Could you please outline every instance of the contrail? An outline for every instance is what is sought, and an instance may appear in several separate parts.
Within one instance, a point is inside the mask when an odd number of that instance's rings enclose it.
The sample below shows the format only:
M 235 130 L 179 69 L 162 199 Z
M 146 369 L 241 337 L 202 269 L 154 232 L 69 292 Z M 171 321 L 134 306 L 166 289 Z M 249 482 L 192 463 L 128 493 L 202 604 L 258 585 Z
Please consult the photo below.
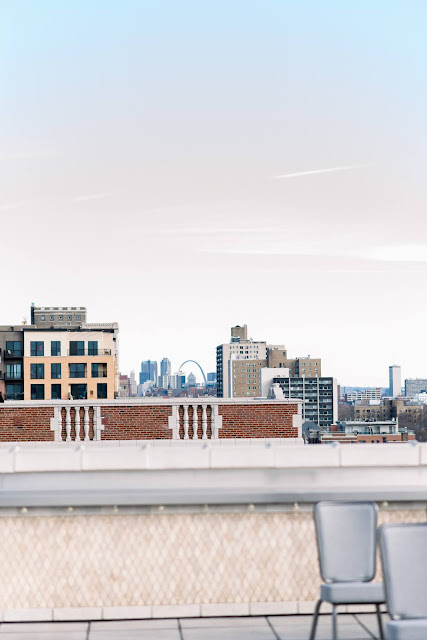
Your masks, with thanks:
M 310 175 L 326 173 L 334 172 L 343 171 L 364 167 L 369 165 L 347 165 L 349 166 L 333 167 L 331 168 L 314 170 L 301 172 L 285 174 L 276 176 L 273 177 L 276 179 L 284 179 L 303 176 Z

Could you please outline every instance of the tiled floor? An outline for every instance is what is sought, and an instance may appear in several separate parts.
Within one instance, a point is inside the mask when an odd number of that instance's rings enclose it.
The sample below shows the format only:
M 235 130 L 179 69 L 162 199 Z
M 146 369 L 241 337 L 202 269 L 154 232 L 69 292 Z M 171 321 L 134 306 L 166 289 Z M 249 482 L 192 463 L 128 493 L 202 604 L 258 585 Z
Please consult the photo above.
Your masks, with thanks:
M 94 622 L 8 623 L 0 624 L 0 640 L 220 640 L 304 640 L 308 639 L 312 616 L 265 616 L 240 618 L 204 618 L 182 619 L 110 621 Z M 349 615 L 339 616 L 339 640 L 371 640 L 379 635 L 375 616 L 370 614 Z M 316 640 L 331 640 L 331 616 L 320 616 Z

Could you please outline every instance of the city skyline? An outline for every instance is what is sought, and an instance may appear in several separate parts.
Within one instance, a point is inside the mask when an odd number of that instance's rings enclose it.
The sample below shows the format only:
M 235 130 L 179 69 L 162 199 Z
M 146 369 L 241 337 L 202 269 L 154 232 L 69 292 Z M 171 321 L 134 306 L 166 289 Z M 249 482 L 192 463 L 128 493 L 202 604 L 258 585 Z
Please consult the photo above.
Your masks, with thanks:
M 387 366 L 400 364 L 403 377 L 426 377 L 427 348 L 414 327 L 422 326 L 427 308 L 422 287 L 427 271 L 425 168 L 427 164 L 425 117 L 425 83 L 427 6 L 420 2 L 275 2 L 218 1 L 214 3 L 113 1 L 60 3 L 48 0 L 1 3 L 0 77 L 3 95 L 0 124 L 2 138 L 0 215 L 2 220 L 3 260 L 8 272 L 2 286 L 2 318 L 17 325 L 27 316 L 30 303 L 83 305 L 90 308 L 90 320 L 114 320 L 120 324 L 120 370 L 137 370 L 140 359 L 166 353 L 174 363 L 193 358 L 207 371 L 215 370 L 215 346 L 226 341 L 230 325 L 248 323 L 253 338 L 286 345 L 295 355 L 322 354 L 323 371 L 345 385 L 387 386 Z

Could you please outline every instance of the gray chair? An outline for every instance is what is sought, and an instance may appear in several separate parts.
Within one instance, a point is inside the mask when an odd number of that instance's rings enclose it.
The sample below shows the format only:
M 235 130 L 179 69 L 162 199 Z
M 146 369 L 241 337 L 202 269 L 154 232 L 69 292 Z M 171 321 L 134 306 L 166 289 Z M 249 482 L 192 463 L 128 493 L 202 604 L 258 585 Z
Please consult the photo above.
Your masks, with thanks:
M 310 640 L 314 640 L 320 608 L 323 602 L 332 603 L 332 639 L 337 640 L 337 606 L 347 604 L 359 605 L 372 604 L 376 607 L 380 638 L 384 638 L 381 618 L 380 605 L 385 602 L 384 584 L 372 582 L 376 572 L 376 548 L 378 507 L 372 502 L 320 502 L 314 506 L 314 517 L 321 577 L 325 583 L 321 585 L 320 596 L 315 609 L 310 636 Z
M 426 640 L 427 636 L 427 524 L 388 524 L 381 527 L 379 533 L 380 547 L 383 569 L 386 598 L 389 613 L 392 619 L 386 626 L 386 636 L 388 640 Z

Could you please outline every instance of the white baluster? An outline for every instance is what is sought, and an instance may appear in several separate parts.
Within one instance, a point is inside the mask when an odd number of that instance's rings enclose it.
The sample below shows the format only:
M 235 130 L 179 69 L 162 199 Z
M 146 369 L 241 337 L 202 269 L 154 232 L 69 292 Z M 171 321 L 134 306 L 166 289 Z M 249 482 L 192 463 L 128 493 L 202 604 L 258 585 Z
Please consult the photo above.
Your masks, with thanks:
M 75 410 L 75 439 L 76 441 L 80 441 L 80 407 L 76 405 Z
M 84 408 L 84 439 L 85 441 L 90 439 L 89 436 L 89 430 L 90 426 L 89 417 L 89 407 L 86 405 Z
M 71 441 L 71 408 L 70 406 L 66 406 L 65 410 L 66 410 L 65 422 L 66 436 L 66 441 Z
M 193 407 L 193 439 L 198 439 L 198 432 L 197 434 L 198 428 L 198 412 L 197 414 L 198 405 L 192 405 Z
M 211 439 L 215 439 L 215 405 L 211 404 L 211 419 L 210 423 L 211 429 Z
M 180 406 L 179 404 L 176 408 L 176 439 L 180 440 Z
M 188 440 L 189 438 L 188 434 L 189 424 L 188 410 L 188 406 L 186 403 L 184 406 L 184 415 L 183 419 L 184 427 L 184 440 Z
M 203 403 L 202 408 L 202 439 L 205 440 L 207 439 L 207 405 Z

